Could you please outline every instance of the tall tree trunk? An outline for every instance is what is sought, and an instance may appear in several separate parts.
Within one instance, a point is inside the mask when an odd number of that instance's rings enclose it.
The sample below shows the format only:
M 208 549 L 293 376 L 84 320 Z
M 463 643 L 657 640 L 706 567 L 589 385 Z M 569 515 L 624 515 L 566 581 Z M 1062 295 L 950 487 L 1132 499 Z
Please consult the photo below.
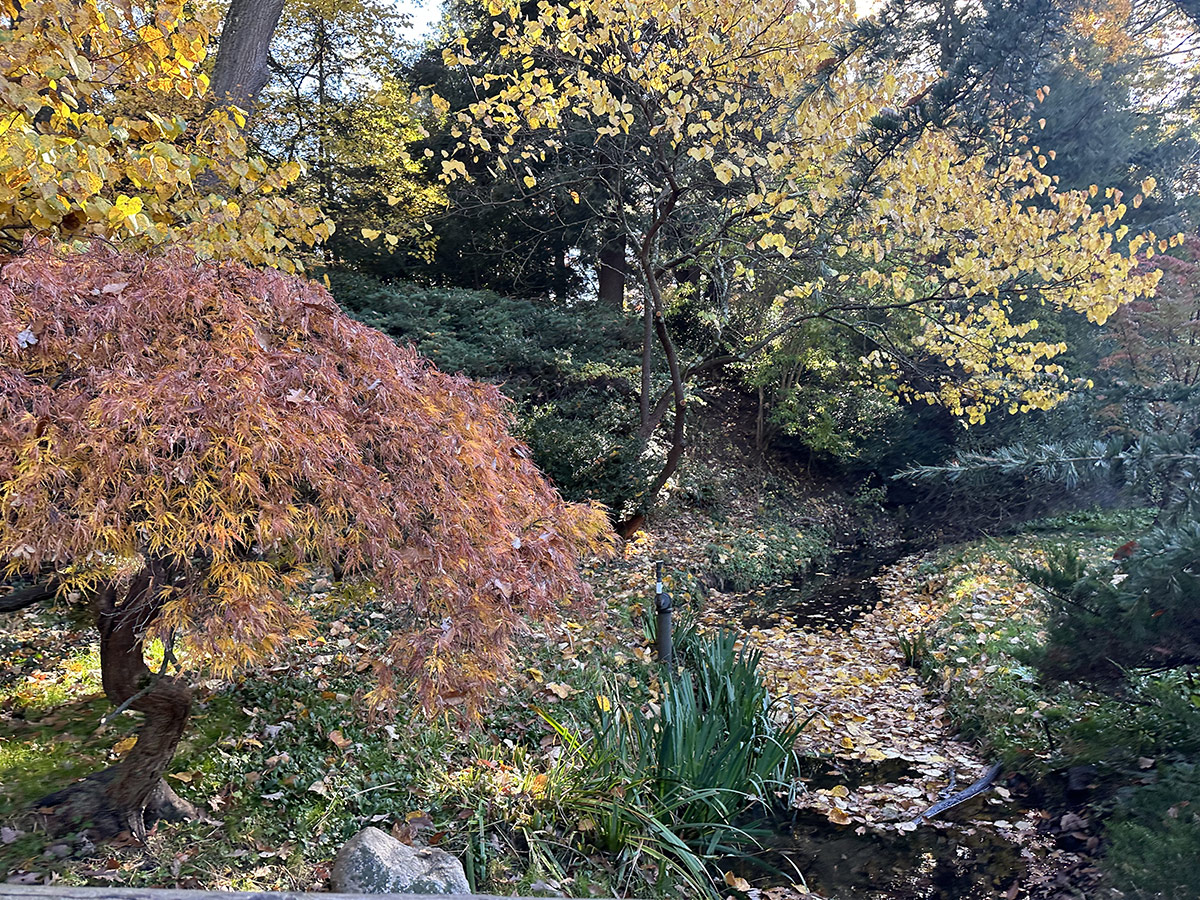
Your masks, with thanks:
M 327 19 L 318 11 L 314 23 L 317 42 L 317 115 L 318 119 L 317 134 L 318 142 L 317 163 L 321 205 L 327 208 L 331 202 L 333 193 L 331 164 L 329 146 L 331 136 L 329 128 L 327 57 L 330 51 Z
M 125 832 L 143 838 L 148 825 L 159 819 L 175 820 L 199 817 L 198 811 L 172 791 L 162 778 L 170 764 L 190 714 L 191 698 L 189 689 L 175 677 L 157 676 L 145 666 L 142 638 L 148 625 L 157 617 L 163 602 L 162 589 L 172 581 L 171 568 L 150 562 L 142 572 L 132 578 L 121 603 L 117 603 L 118 586 L 111 584 L 100 591 L 95 603 L 103 686 L 108 699 L 119 708 L 122 704 L 145 715 L 134 746 L 118 764 L 41 799 L 34 805 L 50 833 L 66 833 L 87 824 L 95 837 L 106 838 Z
M 564 235 L 561 230 L 555 233 L 554 246 L 553 290 L 556 301 L 560 303 L 566 303 L 568 299 L 568 290 L 570 270 L 568 261 L 569 251 Z
M 640 390 L 640 432 L 646 440 L 653 429 L 651 415 L 651 401 L 654 331 L 654 305 L 648 289 L 643 300 L 643 331 Z
M 657 495 L 676 471 L 682 460 L 686 446 L 685 430 L 687 398 L 681 370 L 675 348 L 661 313 L 656 309 L 654 319 L 655 330 L 667 361 L 674 401 L 673 427 L 670 445 L 664 465 L 650 486 L 645 503 L 647 507 L 652 504 Z
M 687 397 L 677 353 L 662 313 L 663 306 L 661 283 L 647 252 L 638 257 L 646 292 L 646 333 L 644 343 L 645 360 L 655 337 L 663 351 L 668 367 L 674 404 L 674 417 L 671 440 L 664 465 L 652 483 L 643 501 L 643 508 L 648 510 L 659 492 L 677 469 L 682 459 L 686 445 L 685 434 Z M 651 421 L 648 397 L 648 386 L 644 364 L 643 377 L 643 424 L 638 436 L 647 441 L 659 424 Z
M 259 93 L 269 80 L 268 48 L 283 11 L 285 0 L 233 0 L 223 25 L 210 86 L 210 106 L 230 103 L 251 112 Z
M 603 243 L 598 258 L 598 298 L 601 303 L 618 311 L 623 308 L 626 282 L 626 252 L 627 242 L 625 232 L 609 236 Z

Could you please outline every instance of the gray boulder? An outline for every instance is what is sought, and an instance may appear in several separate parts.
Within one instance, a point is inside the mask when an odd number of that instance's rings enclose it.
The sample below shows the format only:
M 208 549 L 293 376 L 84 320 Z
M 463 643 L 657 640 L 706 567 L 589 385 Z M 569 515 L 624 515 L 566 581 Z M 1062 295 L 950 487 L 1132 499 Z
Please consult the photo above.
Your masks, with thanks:
M 334 892 L 370 894 L 399 893 L 424 894 L 470 894 L 470 888 L 462 864 L 451 854 L 436 848 L 408 846 L 377 828 L 367 827 L 348 841 L 338 853 L 332 869 L 331 888 Z

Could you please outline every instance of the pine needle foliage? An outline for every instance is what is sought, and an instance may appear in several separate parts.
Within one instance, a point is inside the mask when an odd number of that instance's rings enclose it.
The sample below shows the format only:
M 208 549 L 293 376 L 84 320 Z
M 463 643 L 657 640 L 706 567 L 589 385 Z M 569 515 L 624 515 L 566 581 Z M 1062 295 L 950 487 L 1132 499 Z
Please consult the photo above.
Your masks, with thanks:
M 1112 561 L 1088 567 L 1074 550 L 1049 550 L 1044 565 L 1016 564 L 1021 573 L 1044 589 L 1050 599 L 1050 632 L 1041 666 L 1050 676 L 1120 684 L 1128 670 L 1168 669 L 1200 664 L 1200 452 L 1191 433 L 1159 433 L 1131 442 L 1119 437 L 1104 441 L 1003 448 L 989 454 L 963 454 L 950 466 L 913 468 L 896 477 L 986 479 L 997 474 L 1023 474 L 1038 481 L 1061 484 L 1070 489 L 1105 478 L 1159 501 L 1157 521 L 1145 535 L 1124 535 Z

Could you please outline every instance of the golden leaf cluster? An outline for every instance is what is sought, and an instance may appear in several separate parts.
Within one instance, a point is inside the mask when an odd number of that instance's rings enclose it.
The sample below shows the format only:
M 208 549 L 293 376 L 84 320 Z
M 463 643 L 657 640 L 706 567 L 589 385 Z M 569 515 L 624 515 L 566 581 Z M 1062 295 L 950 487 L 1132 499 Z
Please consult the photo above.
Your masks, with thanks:
M 0 240 L 15 248 L 30 231 L 52 233 L 63 239 L 102 237 L 140 247 L 183 242 L 205 257 L 231 258 L 293 270 L 292 252 L 328 237 L 332 227 L 321 215 L 286 198 L 286 190 L 301 172 L 295 164 L 274 165 L 249 152 L 243 133 L 244 115 L 236 108 L 206 110 L 203 100 L 209 81 L 199 70 L 209 45 L 210 19 L 191 15 L 183 0 L 5 0 L 0 3 L 0 217 Z
M 1037 320 L 1014 314 L 1014 304 L 1046 303 L 1103 323 L 1121 304 L 1152 291 L 1156 277 L 1136 269 L 1137 238 L 1124 250 L 1119 222 L 1126 210 L 1118 194 L 1060 190 L 1044 169 L 1049 151 L 1035 146 L 999 160 L 983 146 L 975 149 L 952 126 L 918 129 L 898 145 L 878 138 L 881 119 L 898 123 L 908 100 L 927 86 L 903 71 L 867 74 L 854 56 L 839 56 L 846 10 L 836 1 L 798 6 L 716 0 L 544 0 L 535 7 L 491 0 L 504 65 L 473 59 L 465 41 L 445 52 L 447 63 L 464 66 L 474 79 L 480 99 L 451 120 L 459 150 L 443 152 L 442 177 L 447 181 L 469 177 L 464 160 L 485 151 L 499 155 L 496 173 L 533 192 L 538 184 L 526 167 L 589 135 L 622 170 L 636 197 L 621 214 L 640 253 L 655 254 L 670 215 L 686 222 L 695 244 L 674 251 L 696 259 L 724 255 L 732 304 L 774 290 L 770 314 L 745 341 L 758 347 L 796 320 L 870 312 L 872 329 L 885 329 L 889 338 L 863 362 L 887 390 L 940 405 L 977 422 L 991 410 L 1046 407 L 1060 400 L 1067 385 L 1053 359 L 1063 346 L 1035 339 Z M 904 341 L 907 358 L 938 362 L 913 383 L 892 351 Z

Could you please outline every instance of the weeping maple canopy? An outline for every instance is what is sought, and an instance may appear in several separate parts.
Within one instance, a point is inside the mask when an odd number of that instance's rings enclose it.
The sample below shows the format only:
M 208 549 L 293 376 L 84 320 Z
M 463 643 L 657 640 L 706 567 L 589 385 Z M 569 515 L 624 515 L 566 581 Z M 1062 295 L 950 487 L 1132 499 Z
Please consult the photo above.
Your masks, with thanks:
M 295 589 L 315 567 L 334 565 L 373 581 L 398 614 L 392 644 L 378 664 L 380 684 L 370 697 L 377 705 L 391 697 L 394 674 L 416 677 L 427 710 L 452 702 L 471 708 L 504 667 L 510 641 L 524 614 L 541 617 L 587 590 L 576 569 L 581 554 L 607 548 L 610 531 L 600 508 L 565 503 L 534 466 L 525 447 L 508 433 L 509 411 L 498 389 L 440 372 L 417 354 L 343 315 L 324 289 L 311 281 L 236 264 L 203 263 L 179 249 L 159 256 L 121 253 L 104 244 L 73 252 L 33 243 L 0 268 L 0 561 L 6 577 L 54 578 L 60 599 L 91 592 L 158 559 L 180 571 L 150 632 L 173 638 L 222 675 L 313 627 Z

